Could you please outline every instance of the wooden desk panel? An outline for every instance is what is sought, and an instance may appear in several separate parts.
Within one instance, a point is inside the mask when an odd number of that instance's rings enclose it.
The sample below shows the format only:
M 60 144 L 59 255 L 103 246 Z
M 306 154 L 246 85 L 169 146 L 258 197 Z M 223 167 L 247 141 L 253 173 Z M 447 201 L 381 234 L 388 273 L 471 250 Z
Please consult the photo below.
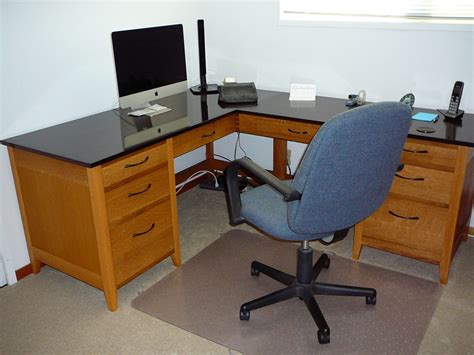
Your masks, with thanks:
M 320 126 L 315 124 L 281 119 L 271 118 L 245 114 L 239 114 L 238 130 L 243 133 L 247 133 L 255 135 L 304 143 L 308 144 L 313 138 Z
M 425 261 L 435 263 L 440 260 L 443 237 L 446 226 L 448 210 L 444 208 L 402 199 L 401 198 L 389 197 L 379 209 L 369 218 L 364 222 L 362 231 L 363 235 L 363 244 L 395 253 L 405 255 Z M 402 217 L 418 218 L 416 219 L 407 219 Z
M 454 173 L 431 169 L 408 165 L 405 165 L 403 169 L 396 174 L 391 187 L 391 194 L 405 197 L 413 200 L 430 204 L 442 207 L 449 207 L 451 193 L 453 187 Z
M 100 273 L 100 267 L 94 222 L 89 192 L 89 185 L 87 169 L 79 166 L 25 151 L 9 148 L 14 176 L 20 202 L 22 206 L 22 218 L 25 230 L 28 236 L 32 265 L 42 262 L 58 269 L 76 267 L 74 273 L 84 275 L 84 281 L 97 286 L 97 277 Z M 31 251 L 33 249 L 44 251 L 40 256 Z
M 168 160 L 166 146 L 164 143 L 150 148 L 145 148 L 136 153 L 133 153 L 120 159 L 117 159 L 110 163 L 104 164 L 102 170 L 104 185 L 107 188 L 112 185 L 122 182 L 133 176 L 156 167 L 156 166 L 166 164 Z
M 408 138 L 402 153 L 401 160 L 403 163 L 415 166 L 419 166 L 442 171 L 454 172 L 456 162 L 457 150 L 457 146 L 433 142 L 429 142 Z
M 173 144 L 174 156 L 176 157 L 203 146 L 232 133 L 236 131 L 236 115 L 232 115 L 216 120 L 187 132 L 178 135 L 173 138 Z
M 165 197 L 169 199 L 170 191 L 169 186 L 167 165 L 164 165 L 160 168 L 152 171 L 145 175 L 141 176 L 114 189 L 106 192 L 105 196 L 108 214 L 108 220 L 111 227 L 123 222 L 123 220 L 127 219 L 140 213 L 150 205 Z
M 173 239 L 169 237 L 173 232 L 173 230 L 170 201 L 168 198 L 149 209 L 135 218 L 125 221 L 121 224 L 111 229 L 110 235 L 115 274 L 117 285 L 122 285 L 155 264 L 173 253 L 174 249 L 173 244 Z

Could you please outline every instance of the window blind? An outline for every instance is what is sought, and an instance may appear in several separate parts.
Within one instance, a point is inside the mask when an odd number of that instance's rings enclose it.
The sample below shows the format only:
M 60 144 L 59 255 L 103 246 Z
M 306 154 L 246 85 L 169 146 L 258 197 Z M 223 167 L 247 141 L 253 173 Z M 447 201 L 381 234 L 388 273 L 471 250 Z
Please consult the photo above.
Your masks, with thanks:
M 280 12 L 282 17 L 298 19 L 299 18 L 328 20 L 365 21 L 384 21 L 391 22 L 412 20 L 413 21 L 429 21 L 455 23 L 474 23 L 474 0 L 360 0 L 356 1 L 346 0 L 280 0 Z

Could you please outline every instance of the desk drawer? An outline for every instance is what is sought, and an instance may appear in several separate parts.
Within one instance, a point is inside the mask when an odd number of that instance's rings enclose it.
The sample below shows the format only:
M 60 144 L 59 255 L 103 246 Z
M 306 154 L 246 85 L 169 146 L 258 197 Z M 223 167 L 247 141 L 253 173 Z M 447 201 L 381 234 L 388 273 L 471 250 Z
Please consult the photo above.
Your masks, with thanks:
M 457 152 L 457 147 L 439 143 L 424 142 L 412 139 L 408 139 L 404 147 L 401 157 L 401 161 L 406 164 L 424 167 L 443 171 L 454 172 Z
M 442 207 L 448 207 L 450 199 L 454 177 L 453 173 L 414 166 L 409 165 L 405 165 L 403 170 L 398 172 L 394 178 L 390 193 L 395 194 L 413 200 L 428 203 L 432 203 Z
M 256 135 L 282 139 L 304 143 L 309 143 L 316 133 L 320 126 L 315 124 L 279 119 L 269 118 L 244 114 L 239 114 L 239 131 L 243 133 L 247 133 Z
M 106 202 L 109 225 L 113 226 L 119 223 L 131 215 L 135 215 L 148 206 L 159 199 L 170 195 L 168 170 L 166 166 L 131 181 L 112 190 L 106 193 Z
M 132 176 L 147 170 L 164 163 L 167 162 L 167 150 L 166 143 L 161 144 L 150 148 L 147 148 L 136 153 L 104 165 L 102 170 L 103 176 L 104 187 L 107 187 L 119 182 Z
M 173 234 L 171 216 L 171 201 L 168 199 L 141 214 L 111 229 L 110 234 L 113 260 L 115 271 L 116 283 L 120 285 L 172 253 L 173 251 Z
M 393 198 L 389 197 L 384 203 L 380 209 L 376 211 L 373 215 L 363 222 L 362 229 L 363 236 L 363 244 L 371 245 L 364 240 L 368 237 L 376 241 L 380 241 L 389 246 L 382 249 L 401 254 L 422 259 L 433 262 L 438 261 L 441 255 L 442 243 L 448 215 L 448 209 L 416 202 Z
M 175 156 L 179 156 L 225 136 L 234 132 L 235 130 L 235 116 L 233 115 L 224 118 L 218 119 L 212 122 L 187 132 L 180 134 L 173 138 L 173 150 Z

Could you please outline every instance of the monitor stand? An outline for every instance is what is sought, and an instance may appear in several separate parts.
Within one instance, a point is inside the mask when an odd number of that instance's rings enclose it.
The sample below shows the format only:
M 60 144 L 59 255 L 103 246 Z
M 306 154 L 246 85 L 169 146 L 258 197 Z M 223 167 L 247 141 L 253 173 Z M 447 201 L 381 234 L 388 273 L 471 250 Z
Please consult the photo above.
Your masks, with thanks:
M 194 86 L 190 89 L 193 94 L 199 95 L 214 94 L 218 93 L 218 85 L 216 84 L 206 84 L 202 85 L 200 84 L 195 86 Z

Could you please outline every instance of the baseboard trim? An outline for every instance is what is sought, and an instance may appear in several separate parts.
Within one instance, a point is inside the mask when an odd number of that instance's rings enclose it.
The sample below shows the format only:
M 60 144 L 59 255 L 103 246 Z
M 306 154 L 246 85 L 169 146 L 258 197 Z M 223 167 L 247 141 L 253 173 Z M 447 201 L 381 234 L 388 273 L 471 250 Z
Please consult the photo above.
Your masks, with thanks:
M 18 281 L 24 278 L 32 273 L 32 268 L 31 264 L 28 264 L 15 271 L 16 276 L 17 280 Z

